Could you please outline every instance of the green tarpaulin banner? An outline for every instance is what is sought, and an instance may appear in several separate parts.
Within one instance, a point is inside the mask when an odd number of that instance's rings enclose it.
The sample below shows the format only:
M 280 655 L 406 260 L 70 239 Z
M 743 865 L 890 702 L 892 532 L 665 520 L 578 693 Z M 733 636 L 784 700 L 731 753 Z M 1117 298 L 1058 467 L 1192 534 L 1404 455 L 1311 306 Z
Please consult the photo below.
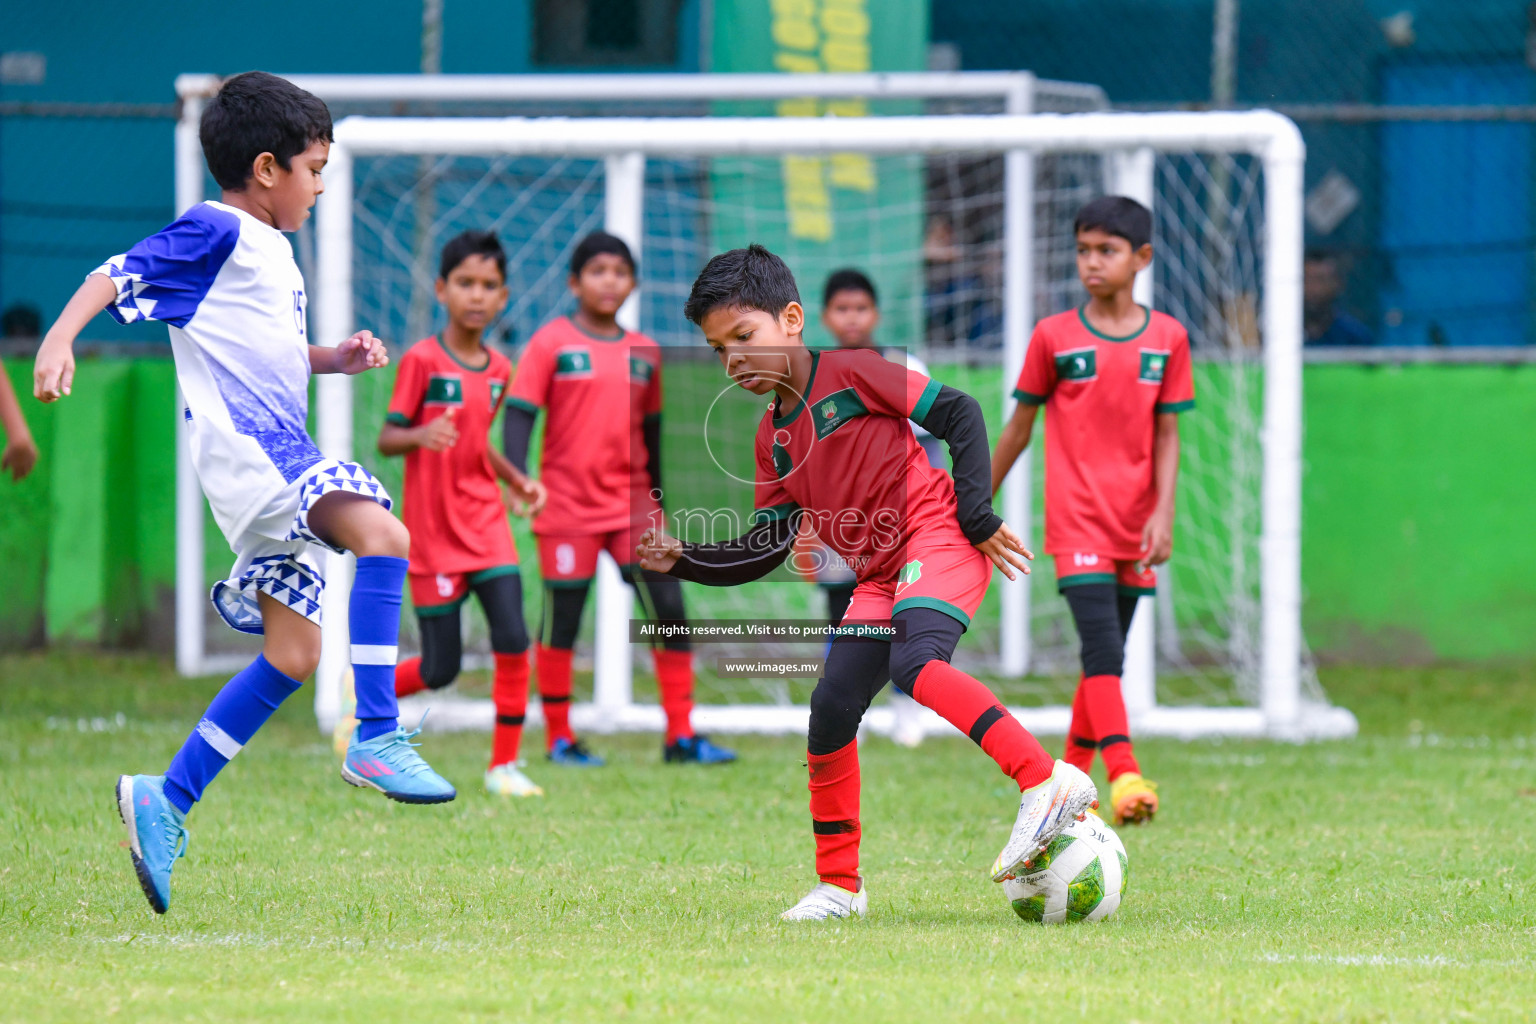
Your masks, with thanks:
M 818 319 L 821 286 L 830 270 L 853 265 L 869 274 L 880 293 L 883 321 L 877 339 L 881 344 L 917 348 L 922 340 L 923 169 L 920 158 L 878 158 L 853 153 L 824 156 L 787 156 L 779 160 L 716 159 L 710 171 L 715 211 L 710 238 L 718 250 L 759 242 L 785 258 L 796 276 L 812 322 L 806 340 L 813 345 L 829 343 Z M 928 0 L 715 0 L 713 24 L 712 71 L 811 73 L 923 70 L 928 41 Z M 820 100 L 807 96 L 763 104 L 719 104 L 720 113 L 790 116 L 856 116 L 913 112 L 917 105 L 887 103 L 874 111 L 864 99 Z

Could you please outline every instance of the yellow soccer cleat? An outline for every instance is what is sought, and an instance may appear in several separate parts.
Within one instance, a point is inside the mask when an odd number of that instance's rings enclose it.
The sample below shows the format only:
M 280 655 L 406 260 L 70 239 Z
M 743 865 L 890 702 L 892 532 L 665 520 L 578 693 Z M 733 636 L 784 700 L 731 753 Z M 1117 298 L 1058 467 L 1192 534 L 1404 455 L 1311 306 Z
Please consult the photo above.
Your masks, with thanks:
M 1114 825 L 1138 824 L 1150 821 L 1158 810 L 1157 784 L 1145 779 L 1138 773 L 1128 772 L 1111 781 L 1111 804 L 1114 810 Z
M 346 758 L 352 736 L 359 723 L 355 716 L 356 704 L 352 669 L 348 667 L 344 672 L 341 680 L 342 692 L 342 700 L 341 713 L 333 730 L 333 748 L 338 758 Z

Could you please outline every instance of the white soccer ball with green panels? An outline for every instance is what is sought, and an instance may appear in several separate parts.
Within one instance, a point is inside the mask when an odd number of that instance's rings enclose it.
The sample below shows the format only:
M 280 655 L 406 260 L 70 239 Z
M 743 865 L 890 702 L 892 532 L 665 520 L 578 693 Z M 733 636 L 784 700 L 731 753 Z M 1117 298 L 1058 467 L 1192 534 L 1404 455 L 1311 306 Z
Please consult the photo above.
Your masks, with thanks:
M 1005 894 L 1017 915 L 1027 921 L 1054 924 L 1075 921 L 1103 921 L 1115 914 L 1123 899 L 1128 873 L 1128 862 L 1125 848 L 1114 831 L 1096 816 L 1089 814 L 1085 821 L 1075 821 L 1037 857 L 1029 873 L 1003 883 Z

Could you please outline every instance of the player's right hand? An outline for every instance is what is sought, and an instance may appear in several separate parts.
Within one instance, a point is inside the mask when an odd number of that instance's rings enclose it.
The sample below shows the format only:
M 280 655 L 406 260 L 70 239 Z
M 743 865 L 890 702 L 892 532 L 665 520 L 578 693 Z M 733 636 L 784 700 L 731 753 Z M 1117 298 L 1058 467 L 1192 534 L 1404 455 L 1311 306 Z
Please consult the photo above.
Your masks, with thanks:
M 642 533 L 637 544 L 636 553 L 641 568 L 652 571 L 667 573 L 678 561 L 682 552 L 682 542 L 653 527 Z
M 50 403 L 70 394 L 75 370 L 75 363 L 70 345 L 53 343 L 46 339 L 38 351 L 34 366 L 34 397 L 45 403 Z
M 420 427 L 419 446 L 433 452 L 440 452 L 455 445 L 458 438 L 458 433 L 453 421 L 454 410 L 450 408 L 441 416 Z

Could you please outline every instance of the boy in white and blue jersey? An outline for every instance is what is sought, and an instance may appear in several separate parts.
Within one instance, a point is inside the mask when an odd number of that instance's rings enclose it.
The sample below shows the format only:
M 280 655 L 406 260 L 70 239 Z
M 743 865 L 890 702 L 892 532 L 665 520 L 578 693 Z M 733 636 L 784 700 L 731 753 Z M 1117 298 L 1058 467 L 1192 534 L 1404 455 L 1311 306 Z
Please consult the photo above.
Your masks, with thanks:
M 237 556 L 231 575 L 213 588 L 212 602 L 232 628 L 264 635 L 262 655 L 222 688 L 163 776 L 122 776 L 116 792 L 139 882 L 156 913 L 168 910 L 171 868 L 186 848 L 185 816 L 214 776 L 316 667 L 320 657 L 320 546 L 358 555 L 348 617 L 359 723 L 341 771 L 347 781 L 404 802 L 437 803 L 453 799 L 456 791 L 417 755 L 397 720 L 393 673 L 410 535 L 390 512 L 391 498 L 362 466 L 325 458 L 306 431 L 310 373 L 359 373 L 388 364 L 383 344 L 363 330 L 330 349 L 308 344 L 304 283 L 284 233 L 297 230 L 318 197 L 333 130 L 328 110 L 318 98 L 275 76 L 253 71 L 227 80 L 201 116 L 200 137 L 210 171 L 222 189 L 221 201 L 201 203 L 157 233 L 90 273 L 44 339 L 34 370 L 34 395 L 46 403 L 71 394 L 74 338 L 104 308 L 118 321 L 155 320 L 168 324 L 197 474 L 219 525 Z

